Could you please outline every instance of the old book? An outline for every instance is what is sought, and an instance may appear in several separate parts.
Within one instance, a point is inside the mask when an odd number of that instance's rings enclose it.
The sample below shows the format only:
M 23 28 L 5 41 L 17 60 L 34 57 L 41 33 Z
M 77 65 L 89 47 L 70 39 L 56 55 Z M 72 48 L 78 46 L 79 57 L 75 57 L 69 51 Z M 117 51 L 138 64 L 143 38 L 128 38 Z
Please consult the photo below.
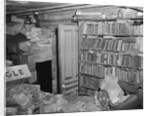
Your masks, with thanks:
M 99 39 L 97 45 L 96 49 L 99 50 L 101 49 L 101 45 L 103 40 L 101 39 Z
M 111 39 L 109 39 L 106 47 L 106 50 L 110 50 L 109 49 L 111 41 Z
M 102 41 L 100 45 L 101 50 L 103 50 L 105 45 L 106 40 L 104 39 L 102 39 Z
M 109 47 L 108 50 L 112 50 L 114 41 L 112 38 L 110 41 L 110 45 L 107 47 Z
M 98 34 L 100 35 L 104 34 L 103 33 L 102 27 L 103 29 L 102 23 L 104 22 L 98 22 Z
M 83 27 L 83 34 L 87 34 L 88 26 L 86 22 L 84 22 Z
M 122 41 L 123 40 L 118 40 L 119 42 L 118 41 L 118 46 L 117 51 L 121 51 Z
M 106 50 L 107 45 L 109 40 L 107 39 L 105 39 L 105 41 L 104 45 L 103 50 Z
M 97 44 L 99 40 L 97 39 L 95 39 L 93 47 L 93 49 L 96 49 Z

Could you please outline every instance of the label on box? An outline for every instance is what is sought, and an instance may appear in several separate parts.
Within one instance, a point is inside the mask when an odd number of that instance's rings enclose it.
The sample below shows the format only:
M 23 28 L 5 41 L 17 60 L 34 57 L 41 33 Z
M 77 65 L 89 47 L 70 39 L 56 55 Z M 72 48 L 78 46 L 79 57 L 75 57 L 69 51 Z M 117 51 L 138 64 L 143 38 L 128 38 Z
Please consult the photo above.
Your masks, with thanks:
M 27 65 L 25 63 L 24 65 L 20 65 L 9 67 L 7 67 L 5 75 L 6 79 L 6 81 L 10 81 L 17 80 L 25 78 L 27 78 L 31 77 L 31 74 L 29 70 Z

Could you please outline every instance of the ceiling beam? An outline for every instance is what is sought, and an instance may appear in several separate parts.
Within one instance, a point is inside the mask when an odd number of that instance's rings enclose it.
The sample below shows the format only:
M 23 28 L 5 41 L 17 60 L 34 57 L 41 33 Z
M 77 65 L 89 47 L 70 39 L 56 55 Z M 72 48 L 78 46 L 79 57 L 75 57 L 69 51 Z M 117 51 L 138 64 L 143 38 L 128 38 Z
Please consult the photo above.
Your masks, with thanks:
M 104 6 L 96 5 L 82 4 L 67 4 L 63 5 L 55 6 L 43 8 L 30 9 L 25 11 L 10 12 L 6 12 L 6 14 L 13 14 L 24 15 L 33 14 L 33 12 L 46 13 L 51 13 L 56 12 L 67 11 L 81 9 L 95 8 L 102 7 L 100 8 L 107 7 L 111 7 L 126 8 L 124 9 L 128 8 L 139 11 L 139 12 L 143 12 L 142 10 L 134 7 L 117 6 L 111 5 L 102 5 Z
M 39 8 L 31 9 L 23 11 L 10 12 L 6 12 L 6 14 L 23 14 L 21 13 L 30 14 L 32 12 L 41 12 L 50 10 L 54 10 L 59 9 L 71 7 L 84 6 L 87 4 L 75 4 L 77 5 L 71 4 L 64 4 L 66 5 L 61 5 L 48 7 L 44 8 Z
M 57 12 L 68 11 L 80 9 L 86 9 L 93 8 L 97 8 L 102 7 L 100 8 L 107 7 L 115 7 L 117 6 L 105 5 L 106 6 L 102 5 L 104 6 L 96 5 L 91 5 L 85 4 L 82 4 L 78 5 L 69 5 L 61 7 L 58 7 L 58 6 L 51 8 L 53 7 L 47 8 L 43 9 L 45 10 L 41 9 L 34 9 L 29 11 L 19 12 L 12 13 L 14 14 L 22 16 L 25 15 L 33 14 L 33 12 L 34 12 L 45 13 L 43 14 L 48 13 L 53 13 Z

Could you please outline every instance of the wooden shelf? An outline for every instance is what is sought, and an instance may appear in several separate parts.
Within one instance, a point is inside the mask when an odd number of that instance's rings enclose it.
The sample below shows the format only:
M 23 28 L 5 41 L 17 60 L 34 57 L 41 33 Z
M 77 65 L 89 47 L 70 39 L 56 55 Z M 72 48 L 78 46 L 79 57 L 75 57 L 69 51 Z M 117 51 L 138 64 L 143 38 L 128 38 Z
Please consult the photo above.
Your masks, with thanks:
M 143 24 L 143 17 L 127 18 L 117 18 L 102 19 L 102 17 L 98 16 L 87 16 L 77 15 L 73 17 L 75 20 L 80 22 L 81 21 L 87 22 L 87 24 L 83 25 L 81 23 L 81 31 L 79 35 L 79 42 L 81 42 L 78 49 L 79 51 L 79 59 L 80 59 L 80 53 L 83 54 L 81 59 L 83 59 L 83 60 L 78 60 L 79 66 L 79 75 L 85 77 L 88 81 L 88 77 L 94 79 L 95 78 L 103 80 L 105 76 L 105 73 L 102 77 L 91 75 L 94 73 L 90 74 L 85 74 L 83 69 L 85 69 L 85 72 L 89 73 L 88 69 L 92 70 L 99 69 L 95 71 L 101 71 L 106 68 L 109 72 L 109 67 L 115 67 L 113 71 L 112 70 L 112 74 L 116 71 L 121 71 L 120 74 L 116 74 L 122 76 L 126 78 L 127 76 L 128 78 L 128 71 L 133 75 L 136 70 L 136 74 L 140 75 L 143 71 L 143 67 L 141 63 L 142 63 L 143 57 L 143 52 L 140 52 L 140 50 L 130 50 L 131 48 L 127 51 L 115 50 L 109 48 L 112 47 L 115 49 L 116 47 L 121 49 L 122 45 L 121 45 L 123 42 L 128 43 L 132 43 L 136 42 L 136 38 L 141 39 L 143 38 L 142 28 Z M 110 56 L 108 60 L 106 59 L 105 58 L 108 58 L 108 56 L 104 56 L 105 61 L 105 63 L 101 63 L 101 60 L 95 57 L 98 52 L 103 53 L 113 54 L 116 56 Z M 114 59 L 114 57 L 119 55 L 124 55 L 128 57 L 129 55 L 129 58 L 124 57 L 122 58 L 126 60 L 120 62 L 119 64 L 128 64 L 128 66 L 122 65 L 118 65 L 117 59 Z M 131 26 L 131 29 L 125 28 L 124 24 L 120 25 L 119 23 L 123 21 L 124 22 L 129 21 L 127 20 L 131 21 L 131 23 L 133 23 L 126 26 Z M 94 87 L 87 84 L 80 85 L 80 86 L 86 89 L 92 90 L 96 90 Z M 85 60 L 88 59 L 88 55 L 84 55 L 89 52 L 89 53 L 94 54 L 90 56 L 95 60 L 90 59 L 89 61 Z M 111 23 L 110 25 L 106 25 L 103 30 L 103 27 L 98 27 L 102 25 L 100 24 L 107 23 L 107 21 Z M 102 46 L 98 44 L 102 42 L 98 41 L 97 40 L 97 39 L 100 40 L 107 39 L 108 41 L 101 43 L 105 45 Z M 86 48 L 82 48 L 85 46 L 81 43 L 85 40 L 87 44 L 88 41 L 90 48 L 89 47 L 85 45 Z M 136 64 L 137 63 L 132 61 L 135 59 L 134 56 L 135 56 L 139 62 L 140 63 Z M 95 26 L 86 26 L 91 23 L 90 22 L 97 25 L 97 27 Z M 136 65 L 142 66 L 142 67 L 133 67 L 131 66 Z M 136 24 L 137 21 L 137 27 L 134 28 L 132 25 Z M 134 47 L 134 43 L 133 45 L 127 44 L 130 47 Z M 119 40 L 123 40 L 120 42 L 116 42 L 116 40 Z M 93 41 L 89 41 L 85 38 L 87 38 Z M 96 64 L 101 66 L 96 67 L 95 68 Z M 115 40 L 110 42 L 109 43 L 109 39 L 111 40 Z M 105 30 L 105 27 L 108 28 L 108 30 Z M 106 64 L 105 65 L 106 62 L 107 61 L 110 63 Z M 84 63 L 87 64 L 84 68 Z M 125 45 L 124 49 L 126 49 L 126 44 Z M 100 49 L 95 48 L 95 47 L 99 47 Z M 139 58 L 137 58 L 138 56 L 142 56 Z M 104 48 L 105 49 L 101 49 L 100 47 Z M 80 66 L 80 63 L 82 63 L 80 68 Z M 83 53 L 85 50 L 85 54 Z M 94 42 L 98 42 L 97 46 L 97 43 Z M 98 57 L 102 58 L 101 56 Z M 93 40 L 91 39 L 95 39 L 95 40 Z M 112 45 L 109 47 L 110 46 L 107 45 Z M 131 63 L 133 62 L 133 65 Z M 113 30 L 116 29 L 115 31 Z M 108 48 L 109 50 L 106 49 Z M 132 58 L 133 55 L 133 59 Z M 94 68 L 93 67 L 94 64 Z
M 143 37 L 143 35 L 119 35 L 117 34 L 113 35 L 101 34 L 82 34 L 82 36 L 98 36 L 102 37 L 107 36 L 120 37 Z
M 97 21 L 95 22 L 100 21 L 111 21 L 124 20 L 143 20 L 143 17 L 127 18 L 119 18 L 115 17 L 117 18 L 104 19 L 100 18 L 95 18 L 94 20 L 94 17 L 90 18 L 81 18 L 78 16 L 79 17 L 74 17 L 73 21 Z M 75 18 L 76 18 L 76 19 L 75 20 Z
M 80 72 L 79 75 L 89 76 L 95 78 L 100 79 L 104 79 L 104 77 L 94 76 L 95 75 L 85 74 Z
M 81 87 L 95 91 L 96 90 L 98 89 L 88 87 L 84 85 L 80 85 Z
M 80 50 L 86 50 L 86 51 L 90 50 L 95 51 L 109 53 L 109 52 L 113 53 L 111 52 L 119 54 L 123 54 L 136 55 L 143 55 L 143 52 L 133 52 L 135 51 L 127 52 L 122 51 L 108 50 L 97 49 L 91 48 L 80 48 Z
M 79 63 L 83 62 L 87 63 L 100 65 L 107 66 L 112 66 L 121 68 L 125 68 L 126 70 L 126 68 L 130 69 L 143 70 L 143 68 L 133 67 L 121 66 L 110 64 L 105 64 L 93 62 L 85 61 L 81 61 L 80 59 Z

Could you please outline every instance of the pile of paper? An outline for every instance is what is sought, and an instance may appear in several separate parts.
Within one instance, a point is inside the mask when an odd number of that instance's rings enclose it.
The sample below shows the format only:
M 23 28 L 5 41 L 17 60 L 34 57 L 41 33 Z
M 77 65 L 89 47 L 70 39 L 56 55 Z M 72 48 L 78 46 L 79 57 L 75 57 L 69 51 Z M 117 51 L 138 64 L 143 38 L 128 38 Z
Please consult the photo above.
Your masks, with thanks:
M 23 108 L 27 109 L 31 109 L 31 110 L 35 108 L 36 106 L 40 101 L 40 87 L 37 85 L 21 84 L 19 85 L 14 85 L 7 88 L 6 95 L 6 102 L 7 106 L 11 106 L 11 105 L 15 104 Z
M 63 112 L 67 113 L 72 112 L 78 112 L 93 111 L 99 111 L 102 109 L 100 108 L 92 101 L 90 100 L 93 98 L 87 97 L 91 99 L 87 101 L 89 102 L 86 102 L 86 98 L 83 96 L 79 96 L 73 97 L 73 100 L 69 100 L 72 99 L 72 96 L 69 96 L 65 97 L 62 95 L 49 95 L 49 98 L 48 99 L 43 101 L 43 105 L 41 105 L 40 112 L 43 113 L 50 113 Z
M 110 100 L 113 105 L 117 105 L 121 103 L 126 100 L 129 96 L 128 95 L 126 96 L 125 97 L 124 92 L 121 88 L 118 83 L 118 78 L 110 75 L 106 75 L 105 79 L 100 83 L 100 88 L 103 90 L 107 91 L 109 95 Z

